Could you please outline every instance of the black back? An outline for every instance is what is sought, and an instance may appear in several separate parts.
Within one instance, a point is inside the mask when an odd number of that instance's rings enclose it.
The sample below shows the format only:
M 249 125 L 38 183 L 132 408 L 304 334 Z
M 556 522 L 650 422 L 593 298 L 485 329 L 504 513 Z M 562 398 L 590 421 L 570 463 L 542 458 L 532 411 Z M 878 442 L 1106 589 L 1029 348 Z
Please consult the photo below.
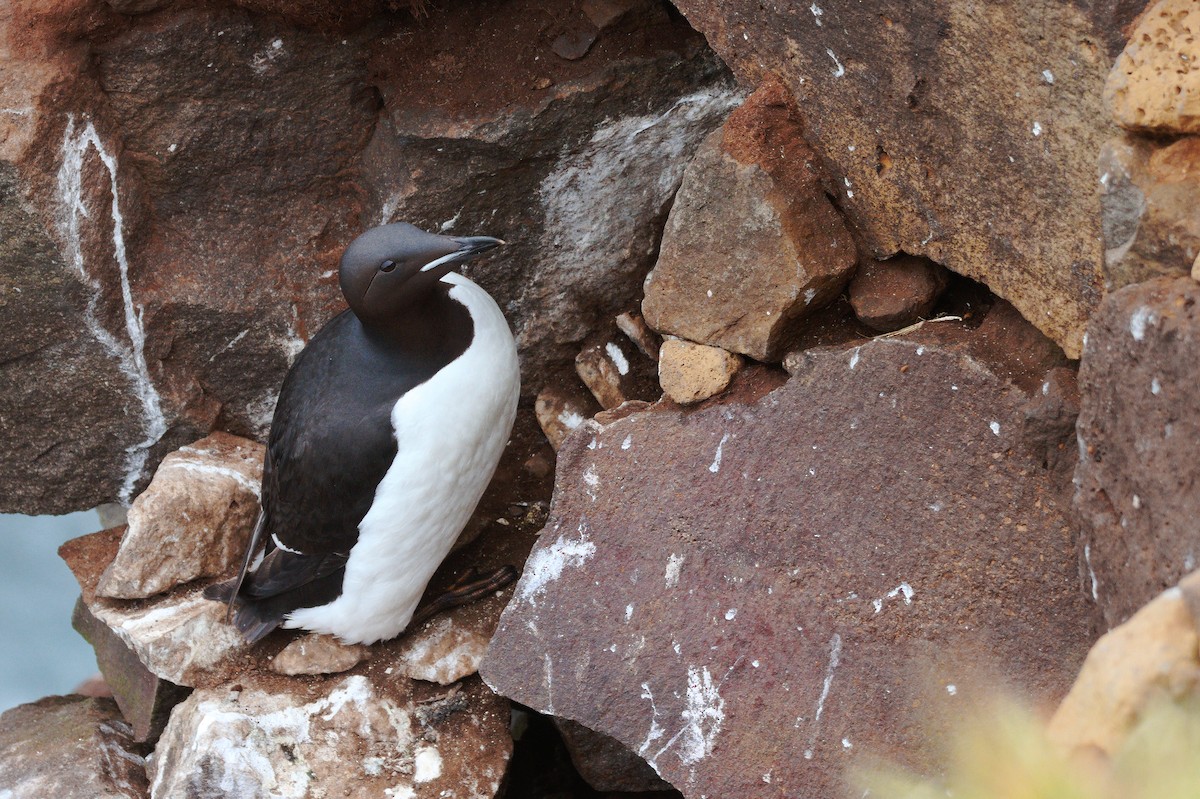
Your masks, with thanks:
M 399 452 L 390 417 L 398 398 L 429 379 L 464 352 L 473 339 L 474 327 L 467 308 L 449 297 L 450 286 L 441 282 L 424 301 L 385 330 L 368 331 L 351 311 L 342 312 L 318 332 L 300 354 L 284 380 L 273 417 L 262 483 L 262 534 L 266 555 L 261 565 L 241 582 L 216 587 L 208 594 L 222 599 L 237 590 L 237 626 L 253 641 L 271 631 L 292 610 L 326 604 L 340 595 L 345 560 L 358 538 L 358 526 L 374 501 L 375 490 Z M 275 548 L 272 535 L 288 550 Z

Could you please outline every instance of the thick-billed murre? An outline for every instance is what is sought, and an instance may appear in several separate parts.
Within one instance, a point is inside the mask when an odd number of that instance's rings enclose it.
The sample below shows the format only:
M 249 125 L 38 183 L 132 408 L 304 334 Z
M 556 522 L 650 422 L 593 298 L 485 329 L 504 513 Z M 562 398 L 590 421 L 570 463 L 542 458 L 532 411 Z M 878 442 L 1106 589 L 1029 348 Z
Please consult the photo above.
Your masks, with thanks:
M 210 587 L 206 596 L 231 602 L 234 623 L 249 642 L 257 641 L 278 626 L 334 634 L 346 642 L 369 643 L 397 636 L 409 625 L 428 582 L 463 529 L 493 475 L 513 425 L 520 387 L 516 345 L 499 307 L 482 288 L 451 270 L 503 242 L 491 237 L 452 237 L 428 233 L 400 222 L 368 230 L 350 244 L 340 261 L 340 284 L 349 308 L 320 329 L 300 354 L 283 382 L 271 425 L 262 483 L 262 510 L 237 579 Z

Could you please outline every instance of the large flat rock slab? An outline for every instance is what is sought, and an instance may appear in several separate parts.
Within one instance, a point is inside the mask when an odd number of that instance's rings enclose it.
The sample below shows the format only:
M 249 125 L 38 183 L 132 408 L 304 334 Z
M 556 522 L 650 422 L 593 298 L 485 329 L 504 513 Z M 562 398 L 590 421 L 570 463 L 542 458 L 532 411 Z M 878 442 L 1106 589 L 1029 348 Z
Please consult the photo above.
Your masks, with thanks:
M 1098 626 L 1096 610 L 1084 594 L 1064 472 L 1046 459 L 1046 426 L 1038 423 L 1041 382 L 1028 395 L 953 343 L 933 344 L 882 338 L 849 350 L 811 351 L 789 361 L 794 377 L 782 387 L 744 405 L 727 398 L 686 412 L 669 406 L 628 416 L 568 440 L 561 450 L 552 515 L 504 614 L 480 671 L 493 689 L 522 703 L 612 736 L 641 756 L 687 796 L 839 796 L 841 772 L 865 753 L 928 766 L 916 732 L 957 716 L 999 676 L 1046 704 L 1065 694 Z M 932 325 L 946 341 L 979 335 Z
M 1082 559 L 1089 570 L 1090 589 L 1110 626 L 1117 625 L 1196 567 L 1200 556 L 1200 500 L 1194 488 L 1200 478 L 1195 446 L 1200 437 L 1200 395 L 1196 390 L 1200 358 L 1200 285 L 1189 278 L 1160 278 L 1123 289 L 1109 296 L 1089 326 L 1087 347 L 1080 368 L 1081 411 L 1078 424 L 1079 463 L 1076 472 L 1076 504 L 1083 527 Z

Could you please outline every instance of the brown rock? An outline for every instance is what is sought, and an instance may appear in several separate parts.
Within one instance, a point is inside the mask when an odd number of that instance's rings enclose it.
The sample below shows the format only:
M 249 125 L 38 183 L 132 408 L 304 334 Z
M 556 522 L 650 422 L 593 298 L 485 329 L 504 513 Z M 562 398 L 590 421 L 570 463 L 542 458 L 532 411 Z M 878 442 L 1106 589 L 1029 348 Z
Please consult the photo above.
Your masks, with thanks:
M 691 404 L 708 398 L 725 390 L 742 365 L 741 358 L 722 349 L 676 339 L 667 339 L 662 346 L 659 367 L 659 376 L 663 391 L 674 401 L 681 404 Z
M 1125 137 L 1106 142 L 1100 153 L 1098 169 L 1100 173 L 1106 280 L 1108 287 L 1117 287 L 1159 276 L 1186 274 L 1200 254 L 1200 221 L 1195 211 L 1200 201 L 1200 137 L 1184 138 L 1164 147 L 1149 140 Z
M 1107 297 L 1089 326 L 1087 346 L 1080 368 L 1081 411 L 1078 424 L 1080 459 L 1075 476 L 1077 488 L 1075 502 L 1083 527 L 1081 559 L 1092 596 L 1099 603 L 1109 626 L 1115 626 L 1200 564 L 1200 533 L 1194 521 L 1200 516 L 1200 497 L 1186 487 L 1200 483 L 1200 467 L 1194 454 L 1200 435 L 1200 398 L 1196 391 L 1195 365 L 1200 362 L 1200 286 L 1188 277 L 1161 278 L 1125 288 Z
M 1 23 L 19 46 L 4 49 L 0 133 L 0 269 L 13 279 L 0 288 L 0 335 L 7 343 L 0 396 L 0 503 L 6 511 L 60 512 L 133 497 L 164 454 L 217 428 L 250 437 L 265 435 L 278 386 L 298 348 L 342 306 L 334 272 L 343 245 L 369 225 L 400 218 L 449 233 L 501 232 L 512 240 L 504 258 L 474 265 L 473 276 L 498 297 L 520 335 L 531 392 L 569 364 L 591 327 L 634 303 L 687 155 L 734 103 L 733 84 L 697 34 L 662 7 L 612 23 L 578 62 L 548 57 L 544 21 L 559 14 L 542 0 L 508 0 L 489 7 L 433 6 L 419 22 L 407 14 L 376 16 L 353 29 L 375 5 L 245 0 L 233 6 L 166 6 L 146 15 L 122 16 L 108 6 L 19 3 Z
M 271 669 L 277 673 L 289 676 L 301 675 L 334 674 L 350 670 L 367 656 L 367 647 L 360 645 L 347 645 L 328 635 L 310 633 L 292 641 L 271 660 Z
M 929 316 L 934 306 L 948 282 L 948 275 L 945 269 L 927 259 L 913 256 L 901 256 L 885 261 L 870 260 L 861 265 L 849 285 L 849 299 L 858 319 L 875 330 L 887 332 L 899 329 Z
M 641 315 L 634 312 L 624 312 L 615 317 L 615 323 L 618 329 L 632 341 L 644 355 L 654 362 L 658 362 L 661 343 L 661 338 L 650 329 Z
M 638 792 L 670 790 L 670 785 L 661 779 L 645 761 L 618 741 L 567 719 L 555 719 L 554 723 L 562 737 L 568 751 L 572 763 L 586 782 L 599 792 Z
M 1193 66 L 1200 58 L 1200 11 L 1191 0 L 1158 0 L 1143 11 L 1132 30 L 1127 44 L 1110 71 L 1105 87 L 1105 98 L 1118 125 L 1133 130 L 1148 130 L 1163 133 L 1200 133 L 1200 73 Z
M 875 257 L 884 259 L 901 251 L 928 257 L 954 271 L 983 282 L 1076 358 L 1086 321 L 1103 294 L 1098 204 L 1094 184 L 1096 152 L 1114 130 L 1102 105 L 1102 88 L 1114 53 L 1105 49 L 1123 40 L 1122 27 L 1139 3 L 1058 3 L 1036 7 L 1018 0 L 988 3 L 986 15 L 965 4 L 906 4 L 888 0 L 836 0 L 763 6 L 756 0 L 681 0 L 676 4 L 744 83 L 755 86 L 776 75 L 792 93 L 803 113 L 804 135 L 835 182 L 827 187 Z
M 218 432 L 176 451 L 164 458 L 146 490 L 136 498 L 128 514 L 128 525 L 116 557 L 101 577 L 95 592 L 102 597 L 128 599 L 145 598 L 199 578 L 220 576 L 239 565 L 259 512 L 259 496 L 265 447 L 257 442 Z
M 283 684 L 251 678 L 238 687 L 201 688 L 175 710 L 148 770 L 156 796 L 203 796 L 278 797 L 286 799 L 326 795 L 386 796 L 455 795 L 484 799 L 496 795 L 511 751 L 506 704 L 475 679 L 441 696 L 418 691 L 408 682 L 391 680 L 382 671 Z
M 802 317 L 838 296 L 855 264 L 855 247 L 842 221 L 819 184 L 817 160 L 805 144 L 793 100 L 775 83 L 753 94 L 720 130 L 708 135 L 689 166 L 664 230 L 658 261 L 646 279 L 642 309 L 648 324 L 655 330 L 765 360 L 780 360 Z
M 0 793 L 12 799 L 147 799 L 149 795 L 145 770 L 145 750 L 131 739 L 129 728 L 110 699 L 73 696 L 50 697 L 11 709 L 0 716 Z
M 1103 636 L 1091 649 L 1075 683 L 1051 720 L 1047 731 L 1052 741 L 1066 749 L 1085 751 L 1095 748 L 1110 756 L 1116 755 L 1138 720 L 1156 700 L 1177 699 L 1191 695 L 1200 696 L 1200 618 L 1196 617 L 1184 592 L 1190 593 L 1193 601 L 1200 596 L 1200 571 L 1152 600 L 1126 621 Z
M 72 616 L 72 626 L 93 647 L 105 686 L 120 709 L 122 717 L 129 723 L 133 739 L 140 742 L 153 742 L 159 737 L 166 724 L 173 707 L 188 696 L 190 689 L 159 677 L 146 667 L 130 645 L 90 611 L 81 598 L 77 603 Z
M 537 710 L 576 721 L 621 741 L 688 797 L 761 795 L 768 779 L 772 795 L 838 796 L 841 774 L 865 753 L 894 752 L 910 765 L 928 766 L 932 756 L 913 747 L 914 706 L 920 721 L 942 724 L 960 715 L 997 672 L 1042 702 L 1063 696 L 1099 622 L 1080 585 L 1067 486 L 1043 464 L 1043 441 L 1025 431 L 1029 395 L 958 348 L 891 337 L 846 350 L 810 351 L 806 366 L 781 388 L 743 405 L 733 393 L 721 403 L 686 412 L 665 408 L 621 418 L 588 436 L 576 435 L 560 451 L 553 511 L 494 637 L 480 672 L 495 690 Z M 959 326 L 959 339 L 975 335 Z
M 556 385 L 550 385 L 543 388 L 536 398 L 535 411 L 540 427 L 553 448 L 557 451 L 567 436 L 601 409 L 594 397 L 585 389 L 577 384 L 564 382 Z
M 630 400 L 654 400 L 658 395 L 653 363 L 622 336 L 612 335 L 616 329 L 591 336 L 590 342 L 585 345 L 575 359 L 576 372 L 603 409 L 610 410 Z

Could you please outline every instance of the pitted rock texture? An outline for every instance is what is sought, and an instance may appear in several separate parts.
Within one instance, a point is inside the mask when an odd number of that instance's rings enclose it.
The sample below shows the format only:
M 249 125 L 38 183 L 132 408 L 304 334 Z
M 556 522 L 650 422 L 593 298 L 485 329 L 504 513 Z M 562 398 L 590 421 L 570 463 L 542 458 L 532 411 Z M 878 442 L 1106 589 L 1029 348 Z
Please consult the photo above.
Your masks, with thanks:
M 1186 137 L 1165 146 L 1146 139 L 1126 136 L 1106 142 L 1100 153 L 1098 167 L 1101 190 L 1106 279 L 1110 287 L 1118 287 L 1159 276 L 1188 274 L 1200 253 L 1200 216 L 1195 212 L 1200 200 L 1200 137 Z
M 948 276 L 945 269 L 927 259 L 909 256 L 900 256 L 886 261 L 871 260 L 860 265 L 849 286 L 849 300 L 859 320 L 876 330 L 887 332 L 899 329 L 928 316 L 948 283 Z
M 678 6 L 741 80 L 753 86 L 778 76 L 795 97 L 802 112 L 805 136 L 833 180 L 827 188 L 878 259 L 901 252 L 926 256 L 956 272 L 984 282 L 1076 358 L 1086 320 L 1102 296 L 1099 214 L 1094 182 L 1096 152 L 1115 129 L 1103 107 L 1102 90 L 1112 57 L 1105 46 L 1120 39 L 1130 4 L 1029 3 L 1007 0 L 986 5 L 909 3 L 898 0 L 843 0 L 763 6 L 755 0 L 679 0 Z
M 133 742 L 129 729 L 112 700 L 71 695 L 49 697 L 11 709 L 0 715 L 0 795 L 13 799 L 147 799 L 148 794 L 144 760 L 145 750 Z
M 681 404 L 690 404 L 707 399 L 725 390 L 742 366 L 742 358 L 717 347 L 712 347 L 678 339 L 667 339 L 660 350 L 659 379 L 664 392 L 674 401 Z
M 239 565 L 259 512 L 260 487 L 265 447 L 257 442 L 218 432 L 169 454 L 161 462 L 150 485 L 134 501 L 128 515 L 128 525 L 115 558 L 101 577 L 95 592 L 101 597 L 121 599 L 142 599 L 199 578 L 218 576 Z
M 854 244 L 842 220 L 822 189 L 816 157 L 804 142 L 794 101 L 779 84 L 769 84 L 747 99 L 721 128 L 707 137 L 688 168 L 668 218 L 657 263 L 646 279 L 642 309 L 648 324 L 657 331 L 768 361 L 781 359 L 803 319 L 836 297 L 852 273 L 856 259 Z
M 453 692 L 432 695 L 417 693 L 408 683 L 393 680 L 380 672 L 281 685 L 249 679 L 240 686 L 198 690 L 175 710 L 148 769 L 152 797 L 234 796 L 246 799 L 301 799 L 305 797 L 462 797 L 466 799 L 491 799 L 497 792 L 511 751 L 506 704 L 476 680 Z
M 1200 436 L 1200 396 L 1196 391 L 1196 364 L 1200 362 L 1200 286 L 1189 277 L 1157 279 L 1122 289 L 1106 299 L 1089 326 L 1087 347 L 1080 368 L 1081 411 L 1078 424 L 1079 463 L 1076 472 L 1076 505 L 1084 529 L 1080 558 L 1089 572 L 1089 589 L 1103 610 L 1108 626 L 1115 626 L 1200 564 L 1200 497 L 1190 488 L 1200 480 L 1195 448 Z
M 167 7 L 127 17 L 107 4 L 17 4 L 3 23 L 19 35 L 0 58 L 17 78 L 5 84 L 0 155 L 0 219 L 13 234 L 0 249 L 0 269 L 13 277 L 0 291 L 0 332 L 16 346 L 1 365 L 0 506 L 14 512 L 62 512 L 133 497 L 164 454 L 217 428 L 257 438 L 266 433 L 277 390 L 290 361 L 318 327 L 342 308 L 335 271 L 342 248 L 367 226 L 400 219 L 450 234 L 495 233 L 511 240 L 504 256 L 472 265 L 471 275 L 496 296 L 520 336 L 529 395 L 570 362 L 593 323 L 632 305 L 657 245 L 658 230 L 690 152 L 737 101 L 731 79 L 695 32 L 658 2 L 647 2 L 605 19 L 585 59 L 564 62 L 550 48 L 557 33 L 589 19 L 578 3 L 545 7 L 541 0 L 504 0 L 482 6 L 428 7 L 429 16 L 337 14 L 268 2 L 216 7 Z
M 1127 621 L 1107 633 L 1092 647 L 1073 687 L 1052 718 L 1048 730 L 1051 739 L 1065 749 L 1085 753 L 1093 748 L 1111 756 L 1116 755 L 1141 715 L 1152 708 L 1155 702 L 1200 697 L 1200 572 L 1194 572 L 1174 587 L 1167 590 L 1140 609 Z
M 839 795 L 841 774 L 863 751 L 924 765 L 912 739 L 918 723 L 943 724 L 994 683 L 982 675 L 1001 674 L 1044 703 L 1064 695 L 1099 623 L 1096 608 L 1086 599 L 1078 568 L 1068 486 L 1044 461 L 1040 436 L 1027 431 L 1028 395 L 963 352 L 971 332 L 960 329 L 947 346 L 905 338 L 879 339 L 849 350 L 810 351 L 793 364 L 797 372 L 783 387 L 743 405 L 736 392 L 691 412 L 662 409 L 633 414 L 570 438 L 559 454 L 558 480 L 551 516 L 498 627 L 480 673 L 495 690 L 542 712 L 569 719 L 616 738 L 687 796 Z
M 1105 97 L 1117 122 L 1123 127 L 1133 130 L 1146 130 L 1159 133 L 1200 133 L 1200 72 L 1194 66 L 1200 58 L 1200 10 L 1192 0 L 1158 0 L 1144 10 L 1130 33 L 1129 41 L 1110 72 L 1105 87 Z

